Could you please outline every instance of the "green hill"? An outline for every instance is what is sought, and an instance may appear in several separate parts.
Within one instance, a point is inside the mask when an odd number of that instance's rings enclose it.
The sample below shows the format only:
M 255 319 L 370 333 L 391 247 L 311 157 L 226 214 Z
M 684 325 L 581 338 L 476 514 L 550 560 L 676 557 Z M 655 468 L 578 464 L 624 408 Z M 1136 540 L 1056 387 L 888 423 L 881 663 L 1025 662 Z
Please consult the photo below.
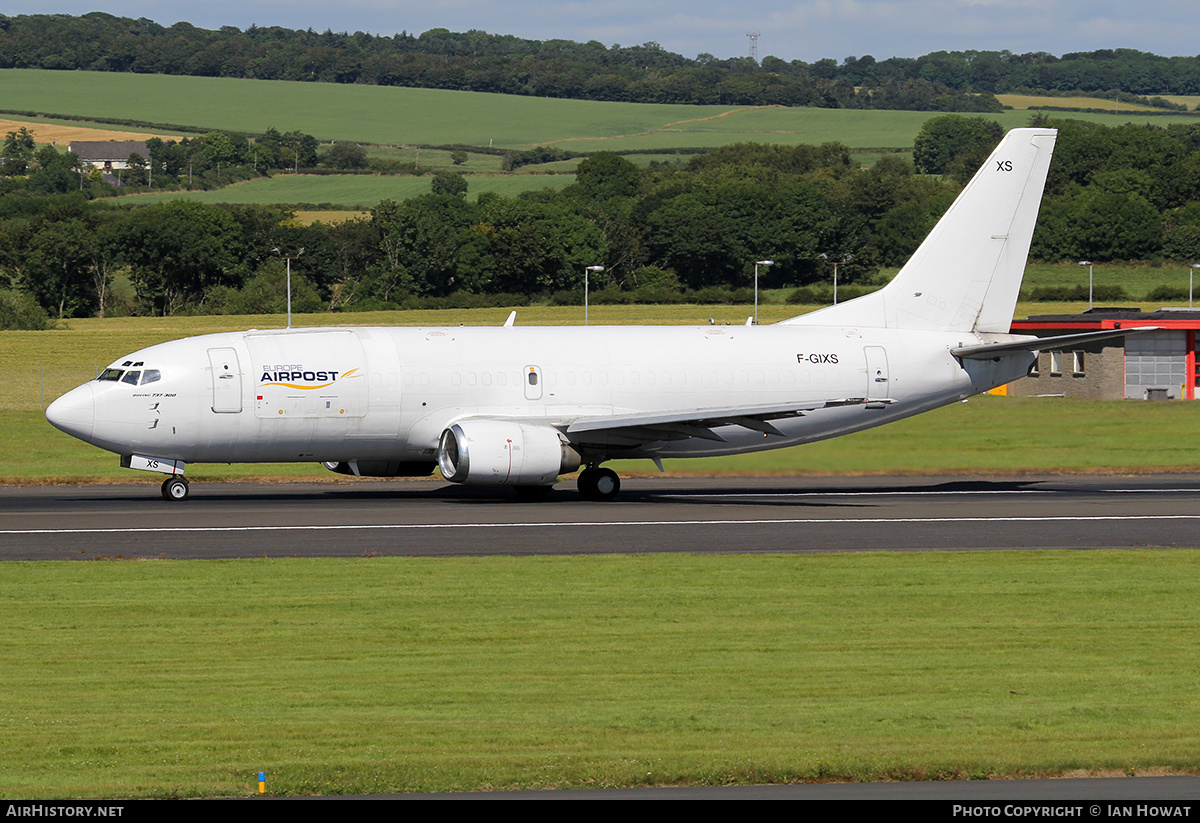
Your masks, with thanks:
M 388 145 L 465 145 L 519 148 L 548 143 L 574 151 L 610 150 L 628 152 L 687 147 L 711 147 L 747 141 L 793 145 L 839 141 L 853 148 L 910 148 L 923 122 L 940 113 L 791 107 L 754 107 L 665 105 L 568 100 L 467 92 L 358 85 L 91 72 L 64 72 L 12 69 L 0 70 L 0 104 L 5 111 L 65 114 L 109 122 L 131 121 L 259 133 L 272 126 L 281 131 L 299 130 L 323 140 L 350 140 Z M 1188 116 L 1073 114 L 1072 118 L 1116 125 L 1128 122 L 1196 122 Z M 1008 129 L 1026 124 L 1030 115 L 1022 110 L 989 115 Z

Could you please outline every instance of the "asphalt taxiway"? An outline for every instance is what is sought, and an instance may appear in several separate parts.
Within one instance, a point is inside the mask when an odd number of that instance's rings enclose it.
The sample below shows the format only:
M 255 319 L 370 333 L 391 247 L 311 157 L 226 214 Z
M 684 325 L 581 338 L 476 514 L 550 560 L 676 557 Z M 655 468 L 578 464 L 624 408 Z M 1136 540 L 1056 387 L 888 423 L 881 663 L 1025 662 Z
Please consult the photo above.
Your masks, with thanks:
M 584 502 L 570 484 L 562 484 L 542 502 L 519 502 L 506 490 L 469 489 L 438 482 L 380 481 L 267 485 L 196 483 L 187 502 L 165 502 L 154 485 L 0 487 L 0 559 L 203 558 L 394 555 L 431 556 L 570 554 L 666 552 L 723 553 L 1195 547 L 1200 539 L 1200 475 L 1146 475 L 1132 476 L 781 478 L 637 478 L 626 480 L 618 501 Z

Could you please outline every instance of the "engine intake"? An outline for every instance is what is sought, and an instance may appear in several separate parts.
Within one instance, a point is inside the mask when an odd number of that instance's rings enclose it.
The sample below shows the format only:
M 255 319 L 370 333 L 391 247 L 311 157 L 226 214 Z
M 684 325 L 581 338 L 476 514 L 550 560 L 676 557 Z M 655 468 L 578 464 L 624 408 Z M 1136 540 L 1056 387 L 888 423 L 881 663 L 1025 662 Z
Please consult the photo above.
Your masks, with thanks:
M 438 464 L 445 478 L 453 482 L 477 485 L 543 486 L 552 484 L 560 474 L 574 471 L 581 463 L 581 456 L 555 429 L 545 426 L 490 420 L 469 420 L 454 424 L 442 432 L 437 453 Z

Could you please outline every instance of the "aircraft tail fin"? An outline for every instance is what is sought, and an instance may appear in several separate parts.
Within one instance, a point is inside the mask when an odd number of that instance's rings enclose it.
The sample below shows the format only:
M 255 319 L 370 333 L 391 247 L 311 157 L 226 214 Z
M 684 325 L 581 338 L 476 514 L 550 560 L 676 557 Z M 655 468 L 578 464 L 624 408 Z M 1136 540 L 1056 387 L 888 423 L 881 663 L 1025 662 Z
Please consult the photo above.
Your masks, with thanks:
M 797 325 L 842 325 L 940 331 L 1008 332 L 1018 295 L 1056 136 L 1055 129 L 1014 129 L 1007 134 L 891 283 L 877 292 L 782 322 Z

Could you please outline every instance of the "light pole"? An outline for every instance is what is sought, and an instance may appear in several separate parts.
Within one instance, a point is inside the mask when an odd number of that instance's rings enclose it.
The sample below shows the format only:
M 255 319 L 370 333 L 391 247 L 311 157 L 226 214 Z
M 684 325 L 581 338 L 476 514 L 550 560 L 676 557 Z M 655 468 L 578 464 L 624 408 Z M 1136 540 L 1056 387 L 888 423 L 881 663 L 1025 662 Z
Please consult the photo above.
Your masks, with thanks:
M 594 272 L 603 272 L 606 268 L 596 265 L 598 266 L 590 266 L 585 268 L 585 326 L 588 325 L 589 298 L 589 273 Z
M 1079 261 L 1078 266 L 1087 266 L 1089 269 L 1089 310 L 1093 308 L 1093 284 L 1094 280 L 1093 275 L 1094 264 L 1090 261 Z
M 844 263 L 849 263 L 854 257 L 850 254 L 845 254 L 841 261 L 830 261 L 827 254 L 823 253 L 818 255 L 824 263 L 833 266 L 833 304 L 837 305 L 838 266 Z
M 774 265 L 774 260 L 761 260 L 755 262 L 754 277 L 755 277 L 754 296 L 754 324 L 758 326 L 758 290 L 759 266 L 769 267 Z
M 287 271 L 286 302 L 287 300 L 287 327 L 289 330 L 292 326 L 291 299 L 291 278 L 290 271 L 291 261 L 300 257 L 304 252 L 303 246 L 295 256 L 282 256 L 280 248 L 277 247 L 271 250 L 278 256 L 286 261 Z

